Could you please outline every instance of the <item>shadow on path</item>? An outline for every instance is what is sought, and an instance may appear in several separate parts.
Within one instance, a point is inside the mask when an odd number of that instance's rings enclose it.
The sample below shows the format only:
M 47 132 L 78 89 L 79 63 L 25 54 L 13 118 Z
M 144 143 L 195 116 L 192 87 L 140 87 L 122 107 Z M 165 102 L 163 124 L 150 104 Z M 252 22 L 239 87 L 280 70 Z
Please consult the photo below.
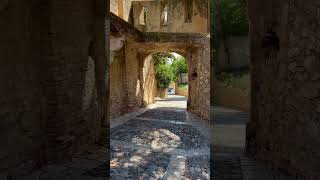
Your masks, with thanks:
M 187 101 L 186 97 L 173 95 L 169 95 L 167 99 L 157 99 L 155 104 L 150 105 L 142 112 L 134 115 L 130 115 L 127 119 L 115 119 L 111 121 L 111 168 L 110 179 L 198 179 L 196 178 L 206 179 L 210 179 L 209 164 L 209 141 L 207 136 L 202 133 L 198 126 L 192 124 L 186 109 Z
M 210 148 L 211 154 L 210 161 L 211 177 L 216 180 L 302 180 L 298 177 L 293 177 L 280 170 L 267 168 L 264 164 L 249 157 L 245 157 L 244 153 L 246 140 L 246 124 L 249 120 L 249 116 L 248 113 L 231 109 L 219 107 L 211 107 L 211 119 L 214 123 L 211 135 L 211 143 Z
M 212 178 L 216 180 L 243 180 L 243 174 L 241 166 L 241 157 L 243 153 L 245 145 L 245 138 L 246 124 L 248 121 L 248 114 L 244 112 L 239 111 L 220 107 L 211 107 L 210 117 L 214 125 L 213 126 L 211 138 L 211 148 L 210 146 L 211 155 L 210 166 L 212 174 Z

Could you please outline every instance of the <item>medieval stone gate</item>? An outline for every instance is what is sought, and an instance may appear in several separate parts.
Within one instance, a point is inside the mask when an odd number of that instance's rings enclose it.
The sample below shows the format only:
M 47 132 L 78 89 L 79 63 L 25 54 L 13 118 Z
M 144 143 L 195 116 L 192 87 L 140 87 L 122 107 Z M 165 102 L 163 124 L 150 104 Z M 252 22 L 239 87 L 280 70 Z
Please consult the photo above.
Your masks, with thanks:
M 126 78 L 122 80 L 126 82 L 125 87 L 127 87 L 126 97 L 128 95 L 128 101 L 122 103 L 128 103 L 131 109 L 121 109 L 121 106 L 113 111 L 118 111 L 129 112 L 140 107 L 143 101 L 143 89 L 139 93 L 140 89 L 136 86 L 143 87 L 148 85 L 138 84 L 137 81 L 144 82 L 141 73 L 146 57 L 151 54 L 157 52 L 175 52 L 179 53 L 186 58 L 191 73 L 189 75 L 190 83 L 190 87 L 188 103 L 188 109 L 197 114 L 205 119 L 209 120 L 210 102 L 210 88 L 209 84 L 210 80 L 210 59 L 209 38 L 208 34 L 178 33 L 167 33 L 145 32 L 140 32 L 139 30 L 135 29 L 118 17 L 112 15 L 113 39 L 118 39 L 115 37 L 124 37 L 125 41 L 123 44 L 124 51 L 112 52 L 118 55 L 111 61 L 114 63 L 119 59 L 123 61 L 122 68 L 126 70 L 125 74 Z M 116 46 L 116 41 L 112 46 Z M 141 94 L 137 98 L 136 94 Z M 118 97 L 114 100 L 121 98 L 122 97 Z M 111 79 L 114 78 L 111 74 Z M 113 95 L 111 92 L 111 99 Z M 123 108 L 127 108 L 125 105 Z

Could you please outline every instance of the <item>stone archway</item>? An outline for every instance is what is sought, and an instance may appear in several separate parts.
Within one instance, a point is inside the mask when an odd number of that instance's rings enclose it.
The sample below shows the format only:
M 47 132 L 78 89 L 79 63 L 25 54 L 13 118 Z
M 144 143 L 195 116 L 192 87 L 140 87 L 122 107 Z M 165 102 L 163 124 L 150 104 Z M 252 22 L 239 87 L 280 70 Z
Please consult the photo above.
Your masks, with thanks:
M 210 64 L 209 49 L 202 45 L 193 45 L 185 43 L 169 43 L 171 42 L 163 43 L 152 42 L 144 43 L 136 42 L 129 45 L 130 46 L 139 47 L 135 49 L 135 50 L 139 59 L 141 69 L 143 64 L 146 57 L 150 54 L 157 52 L 176 52 L 181 55 L 186 59 L 190 73 L 188 74 L 189 84 L 189 92 L 187 109 L 190 111 L 207 120 L 209 119 L 210 103 L 210 85 Z
M 188 67 L 190 63 L 184 56 L 179 53 L 168 51 L 170 52 L 165 52 L 161 51 L 163 52 L 155 52 L 148 54 L 144 55 L 143 53 L 138 53 L 141 55 L 139 55 L 141 62 L 141 67 L 140 74 L 143 74 L 140 76 L 141 82 L 141 89 L 143 96 L 143 105 L 146 106 L 155 103 L 155 99 L 159 94 L 159 89 L 157 86 L 156 74 L 155 69 L 155 64 L 154 60 L 153 55 L 157 53 L 169 53 L 167 54 L 175 53 L 179 55 L 184 58 Z

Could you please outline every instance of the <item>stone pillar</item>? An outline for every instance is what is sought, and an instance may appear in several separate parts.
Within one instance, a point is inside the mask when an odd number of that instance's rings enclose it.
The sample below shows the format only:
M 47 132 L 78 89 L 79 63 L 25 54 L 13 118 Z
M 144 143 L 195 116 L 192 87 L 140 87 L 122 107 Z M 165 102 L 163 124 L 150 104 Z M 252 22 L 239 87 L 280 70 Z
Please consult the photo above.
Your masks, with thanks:
M 140 73 L 141 71 L 142 65 L 138 57 L 137 47 L 136 46 L 137 44 L 126 43 L 125 46 L 125 50 L 126 70 L 126 77 L 128 101 L 128 111 L 131 112 L 141 107 L 143 95 L 141 89 L 141 78 L 142 74 Z
M 188 109 L 201 117 L 209 121 L 210 107 L 210 51 L 208 47 L 197 47 L 192 50 L 194 51 L 189 51 L 189 54 L 187 56 L 189 71 L 188 75 L 189 83 Z

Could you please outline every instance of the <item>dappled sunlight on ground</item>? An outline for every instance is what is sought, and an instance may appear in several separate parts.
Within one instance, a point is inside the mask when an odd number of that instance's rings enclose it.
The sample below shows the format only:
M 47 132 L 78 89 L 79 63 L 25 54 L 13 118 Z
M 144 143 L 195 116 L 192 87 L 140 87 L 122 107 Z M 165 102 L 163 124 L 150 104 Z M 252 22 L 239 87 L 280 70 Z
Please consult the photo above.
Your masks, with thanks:
M 209 142 L 207 137 L 192 124 L 187 121 L 187 115 L 185 111 L 186 103 L 186 98 L 181 96 L 170 96 L 166 99 L 159 100 L 156 104 L 142 112 L 133 116 L 127 116 L 127 120 L 123 120 L 115 126 L 111 126 L 111 159 L 110 163 L 111 171 L 111 179 L 193 179 L 209 179 Z
M 170 156 L 168 154 L 158 153 L 153 152 L 150 150 L 136 150 L 127 148 L 113 147 L 112 150 L 110 166 L 111 166 L 111 179 L 123 178 L 128 177 L 142 179 L 158 179 L 164 176 L 165 172 L 170 160 Z
M 112 129 L 111 135 L 112 139 L 116 140 L 121 141 L 131 142 L 138 145 L 151 145 L 152 141 L 157 140 L 161 143 L 166 151 L 172 150 L 177 148 L 185 150 L 191 148 L 203 148 L 208 147 L 208 139 L 202 135 L 199 131 L 190 125 L 180 124 L 166 123 L 166 121 L 151 121 L 134 119 Z
M 132 138 L 131 142 L 138 144 L 138 145 L 145 144 L 145 139 L 147 139 L 147 141 L 151 142 L 150 144 L 152 149 L 158 151 L 166 150 L 166 152 L 169 151 L 176 149 L 181 143 L 180 137 L 166 129 L 159 129 L 157 130 L 148 132 L 144 132 L 141 137 L 136 137 Z

